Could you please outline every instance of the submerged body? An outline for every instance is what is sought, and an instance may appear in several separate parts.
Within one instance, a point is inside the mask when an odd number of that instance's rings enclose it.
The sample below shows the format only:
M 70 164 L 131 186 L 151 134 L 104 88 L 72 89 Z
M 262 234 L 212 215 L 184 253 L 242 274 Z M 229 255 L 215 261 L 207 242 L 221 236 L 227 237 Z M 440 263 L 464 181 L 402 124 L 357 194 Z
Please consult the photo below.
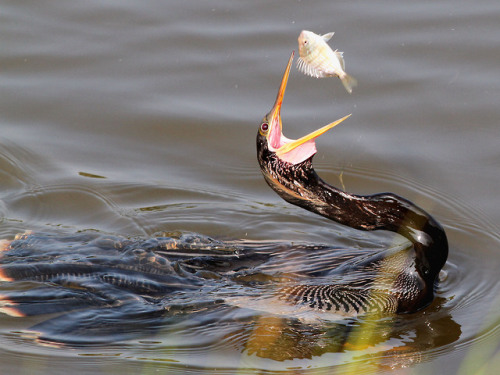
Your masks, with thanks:
M 357 85 L 357 81 L 351 76 L 345 72 L 345 64 L 342 52 L 335 50 L 334 52 L 327 43 L 333 35 L 333 32 L 321 36 L 309 31 L 303 30 L 298 38 L 299 52 L 299 57 L 297 65 L 298 69 L 305 74 L 318 78 L 329 77 L 339 77 L 347 91 L 351 94 L 352 88 Z
M 172 234 L 150 238 L 127 238 L 82 232 L 74 234 L 27 233 L 19 235 L 12 241 L 3 241 L 0 245 L 0 312 L 15 317 L 47 315 L 52 317 L 32 327 L 29 332 L 44 343 L 60 342 L 78 344 L 123 340 L 154 333 L 157 328 L 193 314 L 203 315 L 236 307 L 308 323 L 336 321 L 368 312 L 385 315 L 397 312 L 397 300 L 378 297 L 370 292 L 378 274 L 378 268 L 366 268 L 366 263 L 383 259 L 378 242 L 368 249 L 337 248 L 327 245 L 282 242 L 222 241 L 192 233 Z M 405 256 L 405 247 L 398 246 L 383 251 L 385 256 Z M 360 290 L 360 295 L 354 298 L 338 298 L 348 290 Z

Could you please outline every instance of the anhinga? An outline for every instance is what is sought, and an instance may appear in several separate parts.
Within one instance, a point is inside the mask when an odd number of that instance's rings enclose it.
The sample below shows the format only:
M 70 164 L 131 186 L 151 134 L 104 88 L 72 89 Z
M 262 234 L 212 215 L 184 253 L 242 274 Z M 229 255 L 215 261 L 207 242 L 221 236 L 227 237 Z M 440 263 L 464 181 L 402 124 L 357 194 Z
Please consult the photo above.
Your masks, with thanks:
M 54 318 L 36 329 L 46 332 L 93 332 L 96 328 L 86 314 L 102 315 L 105 308 L 109 325 L 131 323 L 142 318 L 147 325 L 151 314 L 161 316 L 175 305 L 180 306 L 211 298 L 231 304 L 222 291 L 226 285 L 233 294 L 235 283 L 253 288 L 251 292 L 257 298 L 271 290 L 272 295 L 267 301 L 284 303 L 288 307 L 334 315 L 351 316 L 367 313 L 407 313 L 419 310 L 431 302 L 439 272 L 446 262 L 448 251 L 447 239 L 443 228 L 426 212 L 409 201 L 394 194 L 387 193 L 364 196 L 350 194 L 327 184 L 317 175 L 312 166 L 312 159 L 316 151 L 314 139 L 344 120 L 347 116 L 295 141 L 283 137 L 280 112 L 293 58 L 292 52 L 275 103 L 260 125 L 257 137 L 257 150 L 260 167 L 267 183 L 285 200 L 339 223 L 361 230 L 386 230 L 398 233 L 410 240 L 412 245 L 377 252 L 360 250 L 336 252 L 323 246 L 322 251 L 328 251 L 328 268 L 320 277 L 301 278 L 301 282 L 289 277 L 283 284 L 279 275 L 287 258 L 280 256 L 293 250 L 276 244 L 249 243 L 244 241 L 222 242 L 198 235 L 164 236 L 147 239 L 128 239 L 89 233 L 78 233 L 70 235 L 31 233 L 16 236 L 12 241 L 0 240 L 0 283 L 19 282 L 19 290 L 10 285 L 0 295 L 0 312 L 16 316 L 45 314 L 78 309 L 82 312 Z M 261 283 L 271 284 L 269 288 L 261 289 Z M 306 247 L 308 251 L 317 251 L 316 246 Z M 314 272 L 305 276 L 317 276 Z
M 305 285 L 293 286 L 285 289 L 283 299 L 348 316 L 373 311 L 388 313 L 405 313 L 414 312 L 428 305 L 433 299 L 435 283 L 448 255 L 447 237 L 441 225 L 425 211 L 406 199 L 391 193 L 384 193 L 365 196 L 351 194 L 329 185 L 318 176 L 312 167 L 312 159 L 316 151 L 314 139 L 344 120 L 347 116 L 297 140 L 290 140 L 283 136 L 280 112 L 293 58 L 292 53 L 282 79 L 274 106 L 261 122 L 257 136 L 257 153 L 260 166 L 266 181 L 284 200 L 344 225 L 361 230 L 386 230 L 398 233 L 411 241 L 412 246 L 396 253 L 382 253 L 357 263 L 348 269 L 356 274 L 355 281 L 341 282 L 329 285 Z

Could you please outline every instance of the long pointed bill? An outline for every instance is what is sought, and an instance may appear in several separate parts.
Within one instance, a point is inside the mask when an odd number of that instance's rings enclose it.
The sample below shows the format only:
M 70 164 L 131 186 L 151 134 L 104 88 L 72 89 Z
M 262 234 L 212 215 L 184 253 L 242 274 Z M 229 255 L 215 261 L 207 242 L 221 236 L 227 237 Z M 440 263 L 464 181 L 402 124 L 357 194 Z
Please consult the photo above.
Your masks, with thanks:
M 315 131 L 311 132 L 311 133 L 296 140 L 292 140 L 291 142 L 285 144 L 279 148 L 276 152 L 279 157 L 306 143 L 314 140 L 318 137 L 334 127 L 342 122 L 346 119 L 352 115 L 350 114 L 325 126 Z
M 269 131 L 267 135 L 268 144 L 270 149 L 275 152 L 280 159 L 293 164 L 297 164 L 302 162 L 316 153 L 315 139 L 327 131 L 339 124 L 350 116 L 350 114 L 315 131 L 297 140 L 290 140 L 283 136 L 282 131 L 282 124 L 280 112 L 294 56 L 294 52 L 292 52 L 285 70 L 277 96 L 273 107 L 267 116 L 269 123 Z
M 292 64 L 294 56 L 294 51 L 292 51 L 289 61 L 285 70 L 279 90 L 276 99 L 275 103 L 273 107 L 270 112 L 271 113 L 273 118 L 276 116 L 280 117 L 280 111 L 282 104 L 287 84 L 289 77 Z
M 315 139 L 326 132 L 342 122 L 352 115 L 350 114 L 340 119 L 333 122 L 296 140 L 290 140 L 276 150 L 276 153 L 279 158 L 293 164 L 297 164 L 307 159 L 316 153 Z
M 280 113 L 281 108 L 292 64 L 294 56 L 294 52 L 292 52 L 290 57 L 282 79 L 280 87 L 277 95 L 275 103 L 270 112 L 268 113 L 267 118 L 269 122 L 269 131 L 267 137 L 269 145 L 271 149 L 276 149 L 282 146 L 282 123 Z

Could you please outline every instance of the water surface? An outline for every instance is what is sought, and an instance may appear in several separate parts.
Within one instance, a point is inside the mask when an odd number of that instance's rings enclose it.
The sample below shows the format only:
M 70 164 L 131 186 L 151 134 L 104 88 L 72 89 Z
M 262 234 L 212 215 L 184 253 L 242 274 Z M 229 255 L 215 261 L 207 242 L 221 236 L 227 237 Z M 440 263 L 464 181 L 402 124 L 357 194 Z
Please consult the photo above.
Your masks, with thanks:
M 268 316 L 257 317 L 240 310 L 216 310 L 166 326 L 150 336 L 103 345 L 66 348 L 39 345 L 21 332 L 39 322 L 38 318 L 19 319 L 1 315 L 0 362 L 9 373 L 89 373 L 141 373 L 188 370 L 194 373 L 257 373 L 262 370 L 301 373 L 490 373 L 499 363 L 499 247 L 500 121 L 498 51 L 500 47 L 500 4 L 492 0 L 475 2 L 429 1 L 407 4 L 395 2 L 264 1 L 242 2 L 219 0 L 201 2 L 149 1 L 135 2 L 88 1 L 77 4 L 64 1 L 49 0 L 32 2 L 5 1 L 0 19 L 0 219 L 0 238 L 11 239 L 20 232 L 74 233 L 84 231 L 127 237 L 148 237 L 159 232 L 193 232 L 221 239 L 315 243 L 345 246 L 392 243 L 393 238 L 356 232 L 288 205 L 265 185 L 255 158 L 255 136 L 260 119 L 272 107 L 283 69 L 302 28 L 320 33 L 337 32 L 329 44 L 344 51 L 348 70 L 360 83 L 350 96 L 336 79 L 314 80 L 293 69 L 282 112 L 285 135 L 294 139 L 351 112 L 353 117 L 319 140 L 315 166 L 324 180 L 358 194 L 392 191 L 409 199 L 426 209 L 444 225 L 450 241 L 450 256 L 435 303 L 423 312 L 398 318 L 384 336 L 369 345 L 338 349 L 336 326 L 306 327 Z

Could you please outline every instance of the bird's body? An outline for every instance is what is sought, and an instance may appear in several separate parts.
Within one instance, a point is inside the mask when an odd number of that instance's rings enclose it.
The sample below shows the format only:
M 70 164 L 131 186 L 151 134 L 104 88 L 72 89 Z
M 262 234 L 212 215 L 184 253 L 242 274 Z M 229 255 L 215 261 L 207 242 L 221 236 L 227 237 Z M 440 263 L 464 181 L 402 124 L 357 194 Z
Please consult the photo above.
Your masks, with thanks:
M 371 296 L 376 296 L 380 303 L 373 303 L 373 310 L 389 312 L 406 313 L 414 312 L 428 305 L 433 300 L 435 283 L 448 255 L 448 245 L 446 235 L 442 227 L 426 212 L 409 201 L 394 194 L 386 193 L 364 196 L 356 195 L 337 189 L 324 181 L 317 175 L 312 166 L 312 159 L 316 151 L 314 141 L 317 137 L 344 120 L 347 116 L 296 141 L 283 137 L 280 112 L 293 58 L 292 54 L 283 78 L 275 104 L 271 110 L 262 120 L 257 137 L 257 150 L 259 163 L 266 182 L 285 200 L 339 223 L 361 230 L 385 230 L 399 233 L 408 239 L 412 244 L 411 248 L 396 256 L 380 254 L 366 263 L 354 267 L 353 271 L 363 270 L 367 277 L 362 277 L 363 284 L 341 283 L 318 287 L 300 287 L 294 290 L 295 300 L 307 301 L 323 293 L 323 305 L 326 299 L 338 301 L 338 305 L 345 305 L 337 308 L 347 313 L 371 310 Z

